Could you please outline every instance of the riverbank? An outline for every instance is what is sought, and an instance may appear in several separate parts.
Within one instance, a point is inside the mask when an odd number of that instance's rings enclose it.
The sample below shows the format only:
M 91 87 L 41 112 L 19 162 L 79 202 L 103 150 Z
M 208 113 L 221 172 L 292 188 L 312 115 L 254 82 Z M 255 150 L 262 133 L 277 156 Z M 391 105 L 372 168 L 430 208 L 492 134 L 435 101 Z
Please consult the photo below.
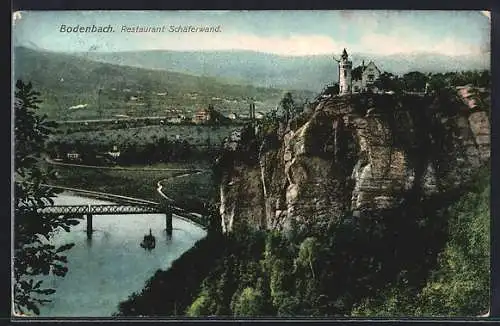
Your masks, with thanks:
M 164 317 L 166 316 L 173 317 L 179 316 L 186 317 L 185 311 L 199 293 L 201 283 L 209 274 L 215 263 L 227 254 L 227 238 L 221 235 L 212 233 L 196 242 L 193 246 L 174 261 L 168 270 L 159 270 L 146 282 L 146 286 L 140 291 L 135 292 L 119 304 L 119 311 L 114 316 L 125 317 L 135 316 Z
M 196 167 L 191 164 L 188 166 L 180 164 L 161 164 L 137 166 L 130 167 L 127 169 L 103 169 L 92 167 L 79 166 L 53 165 L 46 162 L 42 163 L 48 165 L 57 172 L 58 179 L 52 183 L 56 184 L 54 185 L 72 188 L 78 188 L 98 192 L 132 197 L 147 201 L 160 202 L 161 198 L 157 191 L 157 183 L 161 180 L 169 180 L 169 191 L 172 190 L 176 193 L 176 197 L 182 197 L 184 193 L 193 196 L 201 201 L 208 201 L 213 200 L 214 191 L 209 186 L 211 183 L 211 173 L 202 173 L 189 178 L 189 183 L 175 176 L 185 175 L 187 170 Z M 208 163 L 205 165 L 201 163 L 196 165 L 197 170 L 209 169 Z M 196 186 L 197 184 L 206 185 L 201 187 Z M 175 188 L 178 183 L 179 187 Z

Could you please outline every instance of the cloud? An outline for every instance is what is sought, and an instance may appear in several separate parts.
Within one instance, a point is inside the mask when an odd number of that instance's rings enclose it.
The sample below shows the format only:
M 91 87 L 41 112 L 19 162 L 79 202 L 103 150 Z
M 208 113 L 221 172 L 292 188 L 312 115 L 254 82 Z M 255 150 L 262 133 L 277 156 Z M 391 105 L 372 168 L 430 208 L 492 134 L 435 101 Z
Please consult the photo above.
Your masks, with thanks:
M 453 56 L 460 55 L 470 55 L 484 53 L 485 46 L 475 46 L 453 37 L 434 40 L 402 29 L 394 34 L 370 33 L 363 34 L 357 43 L 348 42 L 328 36 L 315 34 L 305 35 L 293 35 L 286 37 L 268 37 L 249 34 L 205 33 L 188 34 L 184 33 L 158 34 L 149 34 L 133 35 L 135 41 L 140 42 L 140 48 L 155 50 L 199 51 L 208 50 L 250 50 L 288 56 L 319 55 L 340 53 L 344 47 L 354 52 L 370 53 L 384 55 L 417 53 L 421 52 L 441 54 Z
M 361 37 L 360 42 L 355 48 L 355 51 L 389 55 L 392 54 L 407 54 L 421 52 L 441 54 L 453 56 L 460 55 L 465 55 L 478 54 L 482 52 L 482 48 L 464 42 L 452 37 L 435 40 L 431 40 L 423 36 L 409 34 L 407 31 L 401 31 L 396 34 L 367 33 Z
M 295 56 L 329 54 L 339 52 L 344 46 L 342 42 L 335 41 L 333 38 L 322 35 L 293 35 L 286 37 L 266 37 L 249 34 L 198 33 L 194 34 L 175 33 L 164 36 L 160 34 L 154 34 L 141 36 L 141 48 L 152 49 L 166 49 L 183 51 L 198 50 L 249 50 L 289 56 Z

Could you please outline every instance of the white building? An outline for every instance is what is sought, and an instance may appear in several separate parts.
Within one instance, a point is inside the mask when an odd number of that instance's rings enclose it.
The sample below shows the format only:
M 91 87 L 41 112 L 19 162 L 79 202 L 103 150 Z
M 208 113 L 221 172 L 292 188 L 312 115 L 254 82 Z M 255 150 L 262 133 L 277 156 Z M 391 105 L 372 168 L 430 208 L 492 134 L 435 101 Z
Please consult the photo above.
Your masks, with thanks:
M 349 60 L 346 49 L 344 49 L 339 64 L 339 95 L 371 91 L 376 92 L 377 90 L 375 83 L 379 78 L 382 73 L 372 60 L 366 66 L 363 61 L 361 65 L 353 69 L 352 66 L 352 61 Z
M 339 94 L 341 95 L 346 94 L 350 94 L 352 91 L 352 61 L 348 60 L 348 55 L 345 48 L 340 59 L 339 64 Z
M 352 77 L 353 81 L 352 84 L 354 93 L 363 92 L 369 91 L 369 90 L 373 91 L 377 91 L 377 87 L 375 86 L 375 82 L 380 78 L 381 72 L 372 60 L 365 67 L 364 60 L 362 65 L 355 68 L 352 72 Z
M 72 152 L 67 153 L 67 159 L 72 160 L 80 160 L 81 158 L 81 157 L 80 153 L 79 153 L 75 151 L 70 151 Z

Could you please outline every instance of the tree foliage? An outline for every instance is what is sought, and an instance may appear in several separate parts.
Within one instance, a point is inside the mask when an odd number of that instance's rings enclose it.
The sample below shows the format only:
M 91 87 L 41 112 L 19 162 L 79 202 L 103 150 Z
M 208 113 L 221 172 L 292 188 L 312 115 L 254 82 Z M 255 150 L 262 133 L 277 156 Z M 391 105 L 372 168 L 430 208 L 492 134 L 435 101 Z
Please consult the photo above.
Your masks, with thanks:
M 280 107 L 283 112 L 283 118 L 285 123 L 286 123 L 291 119 L 295 112 L 295 103 L 291 93 L 290 92 L 286 92 L 280 102 Z
M 233 311 L 236 316 L 257 316 L 261 315 L 264 310 L 264 304 L 265 304 L 263 296 L 261 292 L 251 287 L 246 287 L 237 298 Z
M 450 219 L 449 230 L 450 238 L 444 250 L 439 256 L 439 266 L 432 274 L 428 282 L 422 291 L 422 310 L 423 314 L 438 315 L 468 316 L 487 313 L 489 307 L 490 269 L 490 191 L 489 178 L 482 177 L 477 184 L 476 188 L 466 194 L 455 204 L 448 211 Z
M 402 78 L 388 72 L 383 72 L 376 81 L 375 85 L 379 90 L 388 91 L 401 92 L 403 88 L 404 87 Z
M 189 307 L 186 312 L 186 315 L 190 317 L 194 317 L 205 316 L 209 314 L 210 310 L 210 302 L 206 293 L 201 293 L 194 301 Z
M 404 74 L 402 78 L 405 86 L 406 91 L 422 92 L 425 90 L 425 86 L 427 81 L 427 75 L 421 72 L 415 71 L 414 71 Z
M 389 72 L 383 72 L 375 82 L 375 86 L 380 90 L 385 91 L 394 91 L 396 94 L 402 91 L 413 92 L 423 92 L 425 91 L 438 93 L 444 90 L 458 86 L 470 85 L 474 87 L 481 87 L 490 88 L 490 73 L 487 69 L 482 71 L 467 71 L 457 72 L 435 73 L 430 73 L 426 74 L 419 71 L 411 71 L 401 76 L 395 75 Z
M 54 293 L 55 289 L 43 288 L 43 282 L 39 276 L 46 275 L 65 276 L 67 259 L 63 253 L 71 248 L 74 244 L 67 244 L 57 247 L 50 244 L 50 239 L 59 228 L 69 232 L 71 226 L 78 224 L 78 219 L 74 216 L 58 216 L 38 214 L 37 209 L 54 203 L 52 199 L 56 194 L 56 190 L 43 186 L 52 175 L 52 170 L 42 170 L 37 163 L 43 151 L 43 145 L 54 125 L 46 121 L 45 116 L 38 116 L 36 111 L 40 102 L 38 98 L 40 94 L 33 90 L 31 83 L 26 84 L 17 80 L 16 87 L 14 108 L 15 122 L 15 191 L 14 210 L 15 214 L 14 223 L 14 312 L 23 314 L 31 312 L 39 315 L 39 305 L 51 301 L 45 297 Z
M 478 183 L 459 199 L 440 198 L 436 203 L 407 200 L 400 208 L 354 215 L 347 213 L 335 223 L 319 217 L 317 223 L 304 227 L 293 223 L 289 232 L 255 230 L 244 228 L 222 236 L 225 240 L 219 257 L 208 263 L 210 270 L 185 310 L 189 316 L 278 316 L 282 317 L 301 316 L 467 316 L 484 313 L 488 306 L 489 264 L 489 189 L 484 174 Z M 162 279 L 163 284 L 172 283 L 176 279 Z M 191 266 L 189 261 L 184 261 L 185 266 Z
M 488 171 L 482 171 L 469 191 L 447 209 L 444 217 L 448 219 L 447 228 L 448 239 L 444 248 L 439 255 L 437 265 L 430 273 L 425 283 L 420 287 L 409 287 L 403 275 L 395 282 L 387 285 L 379 294 L 370 298 L 366 298 L 353 309 L 353 316 L 406 316 L 410 315 L 425 316 L 476 316 L 488 312 L 489 305 L 490 255 L 489 227 L 490 219 L 490 189 Z

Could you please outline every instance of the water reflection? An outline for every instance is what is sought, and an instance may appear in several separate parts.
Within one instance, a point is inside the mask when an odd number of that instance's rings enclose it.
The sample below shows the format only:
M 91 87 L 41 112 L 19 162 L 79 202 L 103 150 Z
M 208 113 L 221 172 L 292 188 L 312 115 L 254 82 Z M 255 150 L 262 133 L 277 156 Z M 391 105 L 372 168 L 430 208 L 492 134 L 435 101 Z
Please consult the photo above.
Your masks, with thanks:
M 72 242 L 76 244 L 68 253 L 68 272 L 65 278 L 51 276 L 45 278 L 47 284 L 56 289 L 56 294 L 52 296 L 53 302 L 41 308 L 41 316 L 61 317 L 65 316 L 82 317 L 93 316 L 100 317 L 111 316 L 116 310 L 119 302 L 126 299 L 132 292 L 141 290 L 147 280 L 159 269 L 167 269 L 175 259 L 191 247 L 198 240 L 205 236 L 205 231 L 191 223 L 175 217 L 173 219 L 173 234 L 170 238 L 165 231 L 165 216 L 161 214 L 144 214 L 140 215 L 94 215 L 92 238 L 87 239 L 85 219 L 68 233 L 63 231 L 56 233 L 53 243 L 57 245 Z M 59 205 L 98 204 L 108 204 L 109 202 L 68 195 L 59 195 L 54 202 Z M 140 243 L 145 234 L 149 233 L 150 228 L 156 239 L 156 247 L 150 251 L 141 248 Z

